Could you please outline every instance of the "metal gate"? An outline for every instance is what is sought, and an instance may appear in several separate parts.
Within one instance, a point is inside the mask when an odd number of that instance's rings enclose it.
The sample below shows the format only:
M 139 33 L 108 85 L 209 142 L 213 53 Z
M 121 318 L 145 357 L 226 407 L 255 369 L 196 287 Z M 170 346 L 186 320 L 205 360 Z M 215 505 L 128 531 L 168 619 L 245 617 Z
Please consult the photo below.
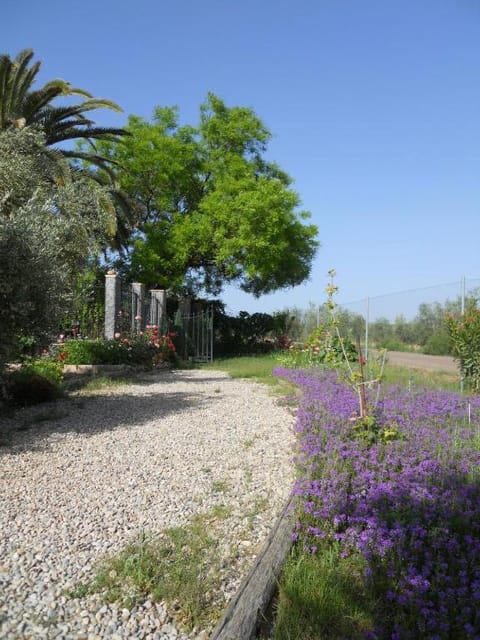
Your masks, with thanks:
M 185 360 L 200 362 L 208 362 L 213 360 L 213 308 L 209 307 L 196 313 L 188 314 L 182 314 L 181 310 L 176 314 L 175 321 L 175 327 L 179 342 L 179 355 Z

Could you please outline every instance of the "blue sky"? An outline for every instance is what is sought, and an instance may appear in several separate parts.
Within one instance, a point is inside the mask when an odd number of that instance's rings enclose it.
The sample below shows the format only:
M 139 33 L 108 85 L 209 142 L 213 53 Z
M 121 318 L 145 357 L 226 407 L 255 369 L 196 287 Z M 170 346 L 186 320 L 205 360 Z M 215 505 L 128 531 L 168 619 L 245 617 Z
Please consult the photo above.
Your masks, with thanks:
M 303 203 L 319 228 L 320 247 L 308 284 L 257 299 L 230 288 L 222 296 L 230 311 L 270 312 L 290 306 L 308 307 L 309 302 L 323 302 L 328 269 L 336 268 L 340 302 L 353 301 L 381 294 L 480 277 L 480 3 L 476 0 L 184 0 L 84 0 L 81 4 L 55 0 L 3 0 L 0 28 L 0 50 L 13 56 L 22 48 L 31 47 L 42 61 L 41 82 L 60 77 L 101 97 L 112 99 L 124 108 L 123 116 L 100 110 L 96 115 L 97 123 L 123 125 L 131 112 L 149 118 L 155 105 L 179 105 L 182 121 L 196 124 L 199 105 L 211 90 L 229 105 L 252 106 L 274 135 L 267 154 L 292 176 Z

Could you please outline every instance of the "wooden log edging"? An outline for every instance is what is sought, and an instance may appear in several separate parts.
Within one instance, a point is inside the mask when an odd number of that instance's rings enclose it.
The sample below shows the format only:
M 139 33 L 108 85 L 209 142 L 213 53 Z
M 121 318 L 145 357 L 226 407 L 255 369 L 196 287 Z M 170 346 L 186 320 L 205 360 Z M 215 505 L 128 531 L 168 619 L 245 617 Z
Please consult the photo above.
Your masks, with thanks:
M 223 617 L 210 637 L 210 640 L 252 640 L 256 637 L 258 629 L 265 618 L 275 592 L 278 578 L 287 554 L 291 547 L 294 517 L 293 512 L 293 499 L 289 498 L 252 567 L 229 604 Z

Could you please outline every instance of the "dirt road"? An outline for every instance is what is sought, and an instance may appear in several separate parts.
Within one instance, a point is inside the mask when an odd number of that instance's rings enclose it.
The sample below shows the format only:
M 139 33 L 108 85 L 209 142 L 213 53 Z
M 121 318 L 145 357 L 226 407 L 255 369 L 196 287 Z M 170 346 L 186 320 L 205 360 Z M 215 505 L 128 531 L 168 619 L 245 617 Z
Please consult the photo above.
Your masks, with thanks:
M 427 355 L 416 353 L 388 351 L 387 356 L 388 362 L 391 364 L 411 368 L 420 369 L 428 371 L 435 371 L 458 372 L 458 366 L 452 357 L 446 356 L 437 356 Z

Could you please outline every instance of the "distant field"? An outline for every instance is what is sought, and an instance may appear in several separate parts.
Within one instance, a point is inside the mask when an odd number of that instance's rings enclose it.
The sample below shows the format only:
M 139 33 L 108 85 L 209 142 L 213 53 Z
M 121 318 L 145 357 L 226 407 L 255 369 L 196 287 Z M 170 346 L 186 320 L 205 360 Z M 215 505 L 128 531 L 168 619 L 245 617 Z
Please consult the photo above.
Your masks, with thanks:
M 447 372 L 458 373 L 458 366 L 452 357 L 448 356 L 440 356 L 430 355 L 408 352 L 400 352 L 390 351 L 387 353 L 388 363 L 391 364 L 409 368 L 420 369 L 428 371 L 443 371 Z

